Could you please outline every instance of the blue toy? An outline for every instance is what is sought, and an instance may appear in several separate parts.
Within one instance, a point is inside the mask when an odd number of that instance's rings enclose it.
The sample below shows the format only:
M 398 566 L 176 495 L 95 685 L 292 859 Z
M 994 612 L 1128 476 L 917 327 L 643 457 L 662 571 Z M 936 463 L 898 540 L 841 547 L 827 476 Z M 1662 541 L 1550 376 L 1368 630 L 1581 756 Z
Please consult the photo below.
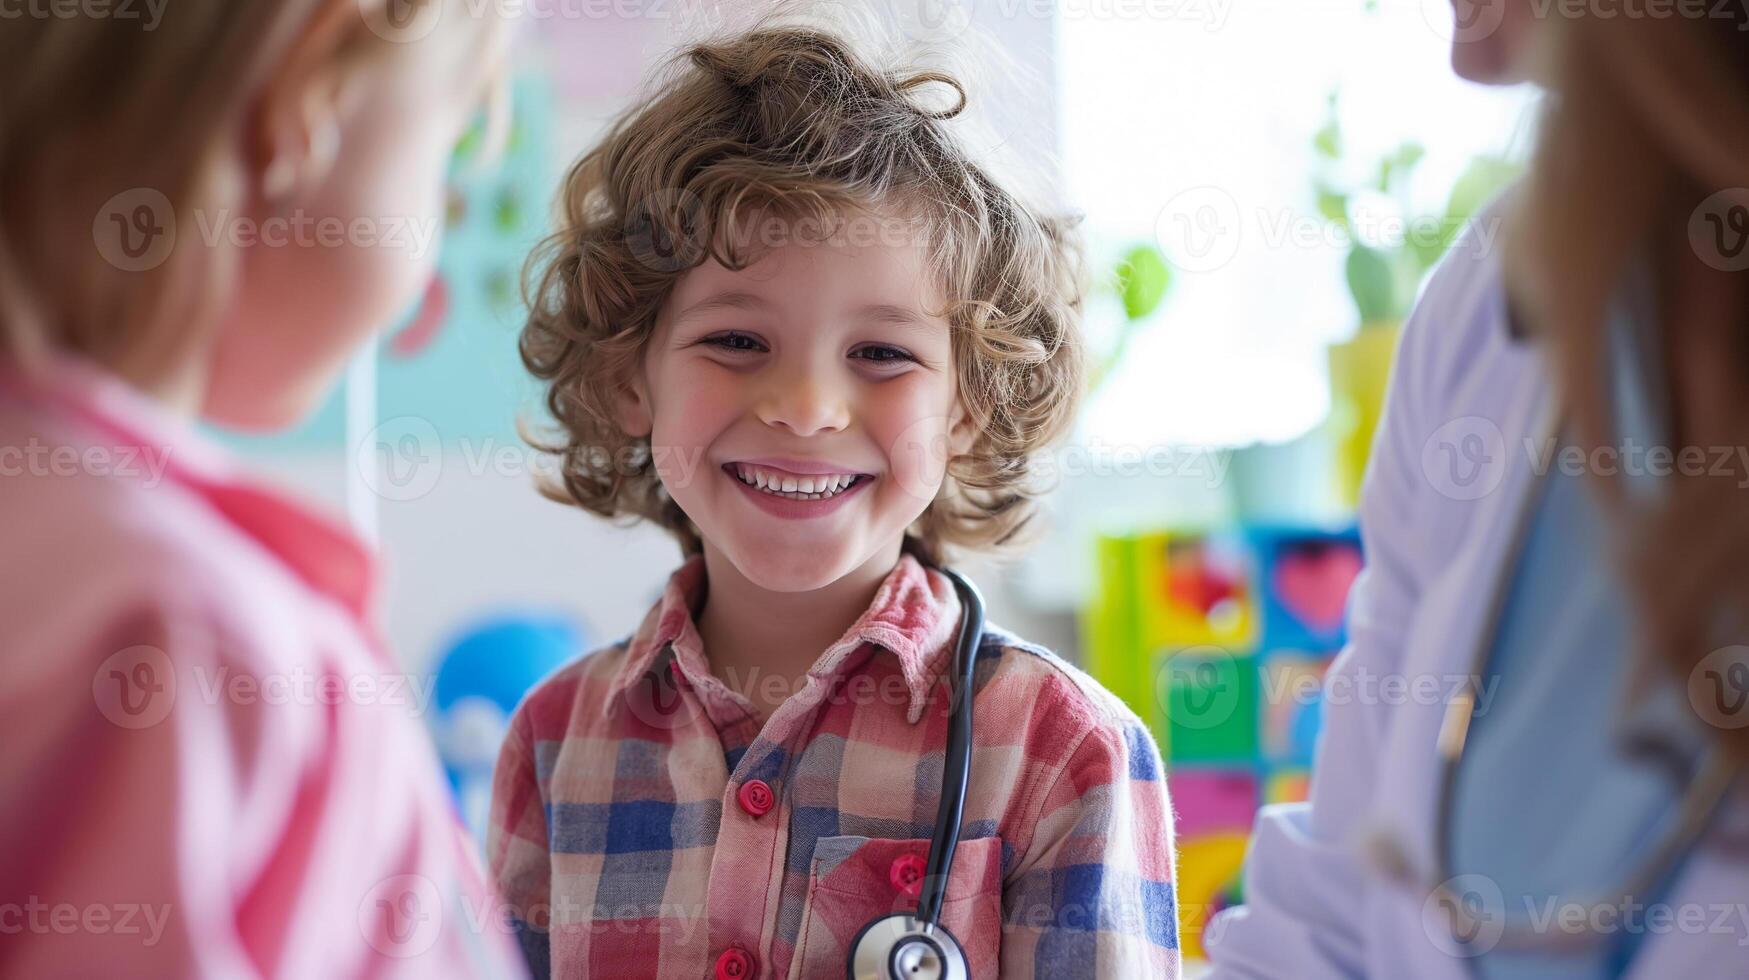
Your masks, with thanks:
M 583 649 L 584 634 L 571 620 L 550 616 L 507 615 L 471 627 L 437 660 L 433 732 L 463 820 L 476 837 L 483 842 L 494 767 L 512 712 L 529 690 Z

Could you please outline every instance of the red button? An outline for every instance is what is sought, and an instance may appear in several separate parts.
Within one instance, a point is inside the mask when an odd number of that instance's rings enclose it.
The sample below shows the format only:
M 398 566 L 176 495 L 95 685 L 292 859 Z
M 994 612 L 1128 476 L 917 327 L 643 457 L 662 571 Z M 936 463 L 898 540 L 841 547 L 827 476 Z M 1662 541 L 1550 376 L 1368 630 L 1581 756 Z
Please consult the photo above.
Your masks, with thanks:
M 904 854 L 894 860 L 890 867 L 889 878 L 894 887 L 909 898 L 915 899 L 920 895 L 922 884 L 926 871 L 926 861 L 916 854 Z
M 752 954 L 739 947 L 730 947 L 720 954 L 715 963 L 715 972 L 716 980 L 749 980 L 755 975 L 757 964 Z
M 772 808 L 774 801 L 774 795 L 769 785 L 762 780 L 752 779 L 743 783 L 738 790 L 737 799 L 743 810 L 754 817 L 762 816 Z

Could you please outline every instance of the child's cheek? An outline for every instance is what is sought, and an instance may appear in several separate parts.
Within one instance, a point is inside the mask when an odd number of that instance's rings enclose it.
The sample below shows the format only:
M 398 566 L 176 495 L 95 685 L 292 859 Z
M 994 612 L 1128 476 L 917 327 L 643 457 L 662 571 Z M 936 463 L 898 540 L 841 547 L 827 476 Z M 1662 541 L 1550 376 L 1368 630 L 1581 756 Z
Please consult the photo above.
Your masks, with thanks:
M 652 393 L 655 409 L 652 432 L 652 460 L 658 475 L 671 496 L 683 498 L 710 474 L 704 471 L 710 464 L 706 453 L 719 436 L 732 427 L 739 410 L 738 389 L 722 370 L 683 370 L 656 373 L 651 382 L 656 386 Z
M 894 391 L 888 403 L 876 408 L 885 424 L 875 430 L 884 432 L 881 440 L 894 486 L 907 497 L 919 512 L 934 500 L 945 478 L 949 447 L 950 418 L 938 409 L 939 399 L 928 398 L 926 391 Z

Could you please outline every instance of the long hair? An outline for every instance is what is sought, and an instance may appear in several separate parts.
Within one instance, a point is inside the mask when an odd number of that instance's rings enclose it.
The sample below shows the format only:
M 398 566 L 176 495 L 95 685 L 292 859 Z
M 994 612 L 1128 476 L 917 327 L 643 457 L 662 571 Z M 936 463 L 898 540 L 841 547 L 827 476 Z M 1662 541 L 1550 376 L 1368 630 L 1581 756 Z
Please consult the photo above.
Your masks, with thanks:
M 1670 393 L 1669 453 L 1706 466 L 1675 466 L 1652 500 L 1627 495 L 1622 479 L 1594 474 L 1641 625 L 1638 640 L 1650 668 L 1664 668 L 1685 686 L 1715 651 L 1749 641 L 1749 478 L 1741 462 L 1749 438 L 1749 277 L 1729 256 L 1748 247 L 1749 231 L 1749 57 L 1740 11 L 1734 18 L 1598 19 L 1584 16 L 1552 21 L 1544 75 L 1550 89 L 1537 154 L 1514 218 L 1507 263 L 1510 289 L 1534 328 L 1545 336 L 1574 436 L 1585 450 L 1617 444 L 1605 322 L 1618 284 L 1642 262 L 1649 275 L 1665 374 L 1656 387 Z M 1730 752 L 1749 762 L 1749 727 L 1712 717 L 1695 705 Z M 1730 474 L 1715 471 L 1720 450 L 1730 453 Z

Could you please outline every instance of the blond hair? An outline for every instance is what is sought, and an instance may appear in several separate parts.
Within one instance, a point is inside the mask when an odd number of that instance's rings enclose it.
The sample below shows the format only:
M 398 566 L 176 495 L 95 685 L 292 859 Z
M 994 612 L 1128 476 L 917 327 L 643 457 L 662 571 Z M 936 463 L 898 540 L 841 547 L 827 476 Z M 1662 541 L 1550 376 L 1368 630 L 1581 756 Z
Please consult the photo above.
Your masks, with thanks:
M 530 316 L 519 343 L 524 364 L 547 385 L 546 405 L 559 427 L 553 439 L 529 436 L 536 447 L 559 456 L 558 478 L 543 485 L 545 494 L 602 516 L 647 519 L 669 530 L 689 553 L 701 548 L 698 532 L 660 484 L 647 437 L 628 437 L 617 424 L 616 396 L 630 384 L 669 292 L 685 273 L 708 258 L 738 270 L 758 259 L 746 232 L 772 213 L 824 230 L 887 207 L 915 221 L 945 295 L 960 398 L 979 433 L 969 451 L 948 460 L 945 487 L 912 528 L 907 544 L 929 560 L 942 560 L 943 547 L 995 549 L 1015 543 L 1035 511 L 1038 492 L 1030 456 L 1066 430 L 1082 391 L 1083 350 L 1078 336 L 1082 264 L 1073 219 L 1043 213 L 999 182 L 944 125 L 966 107 L 966 91 L 949 72 L 876 67 L 842 33 L 825 27 L 763 24 L 728 38 L 689 46 L 667 67 L 652 102 L 619 118 L 565 178 L 558 228 L 530 261 Z M 930 90 L 951 94 L 952 105 L 931 105 Z
M 168 366 L 201 339 L 188 336 L 191 324 L 209 318 L 235 267 L 236 256 L 222 250 L 179 246 L 150 268 L 131 268 L 103 250 L 101 224 L 107 210 L 146 207 L 147 222 L 173 222 L 177 214 L 216 214 L 242 206 L 249 190 L 243 177 L 220 165 L 236 148 L 224 144 L 271 73 L 301 39 L 332 41 L 341 60 L 388 47 L 381 25 L 387 0 L 275 0 L 268 2 L 177 2 L 165 4 L 156 23 L 118 16 L 40 14 L 10 20 L 0 40 L 0 194 L 0 353 L 29 366 L 50 350 L 63 350 L 107 364 L 126 359 L 150 372 Z M 197 229 L 183 227 L 179 238 L 192 240 Z
M 1619 440 L 1613 420 L 1606 322 L 1615 291 L 1641 257 L 1649 260 L 1666 375 L 1655 386 L 1672 394 L 1670 449 L 1743 444 L 1749 430 L 1749 293 L 1742 273 L 1724 272 L 1689 231 L 1708 200 L 1736 188 L 1736 203 L 1749 206 L 1749 49 L 1735 21 L 1686 18 L 1616 21 L 1581 16 L 1550 23 L 1549 97 L 1535 162 L 1513 222 L 1508 270 L 1515 299 L 1550 341 L 1556 380 L 1581 445 L 1588 450 Z M 1622 567 L 1634 595 L 1648 664 L 1669 669 L 1683 684 L 1713 648 L 1743 641 L 1749 621 L 1749 497 L 1734 479 L 1679 472 L 1662 481 L 1665 491 L 1654 503 L 1628 497 L 1619 479 L 1596 480 L 1616 526 Z M 1720 730 L 1720 741 L 1749 761 L 1749 729 Z M 1680 279 L 1721 301 L 1696 307 L 1694 291 L 1676 287 Z

